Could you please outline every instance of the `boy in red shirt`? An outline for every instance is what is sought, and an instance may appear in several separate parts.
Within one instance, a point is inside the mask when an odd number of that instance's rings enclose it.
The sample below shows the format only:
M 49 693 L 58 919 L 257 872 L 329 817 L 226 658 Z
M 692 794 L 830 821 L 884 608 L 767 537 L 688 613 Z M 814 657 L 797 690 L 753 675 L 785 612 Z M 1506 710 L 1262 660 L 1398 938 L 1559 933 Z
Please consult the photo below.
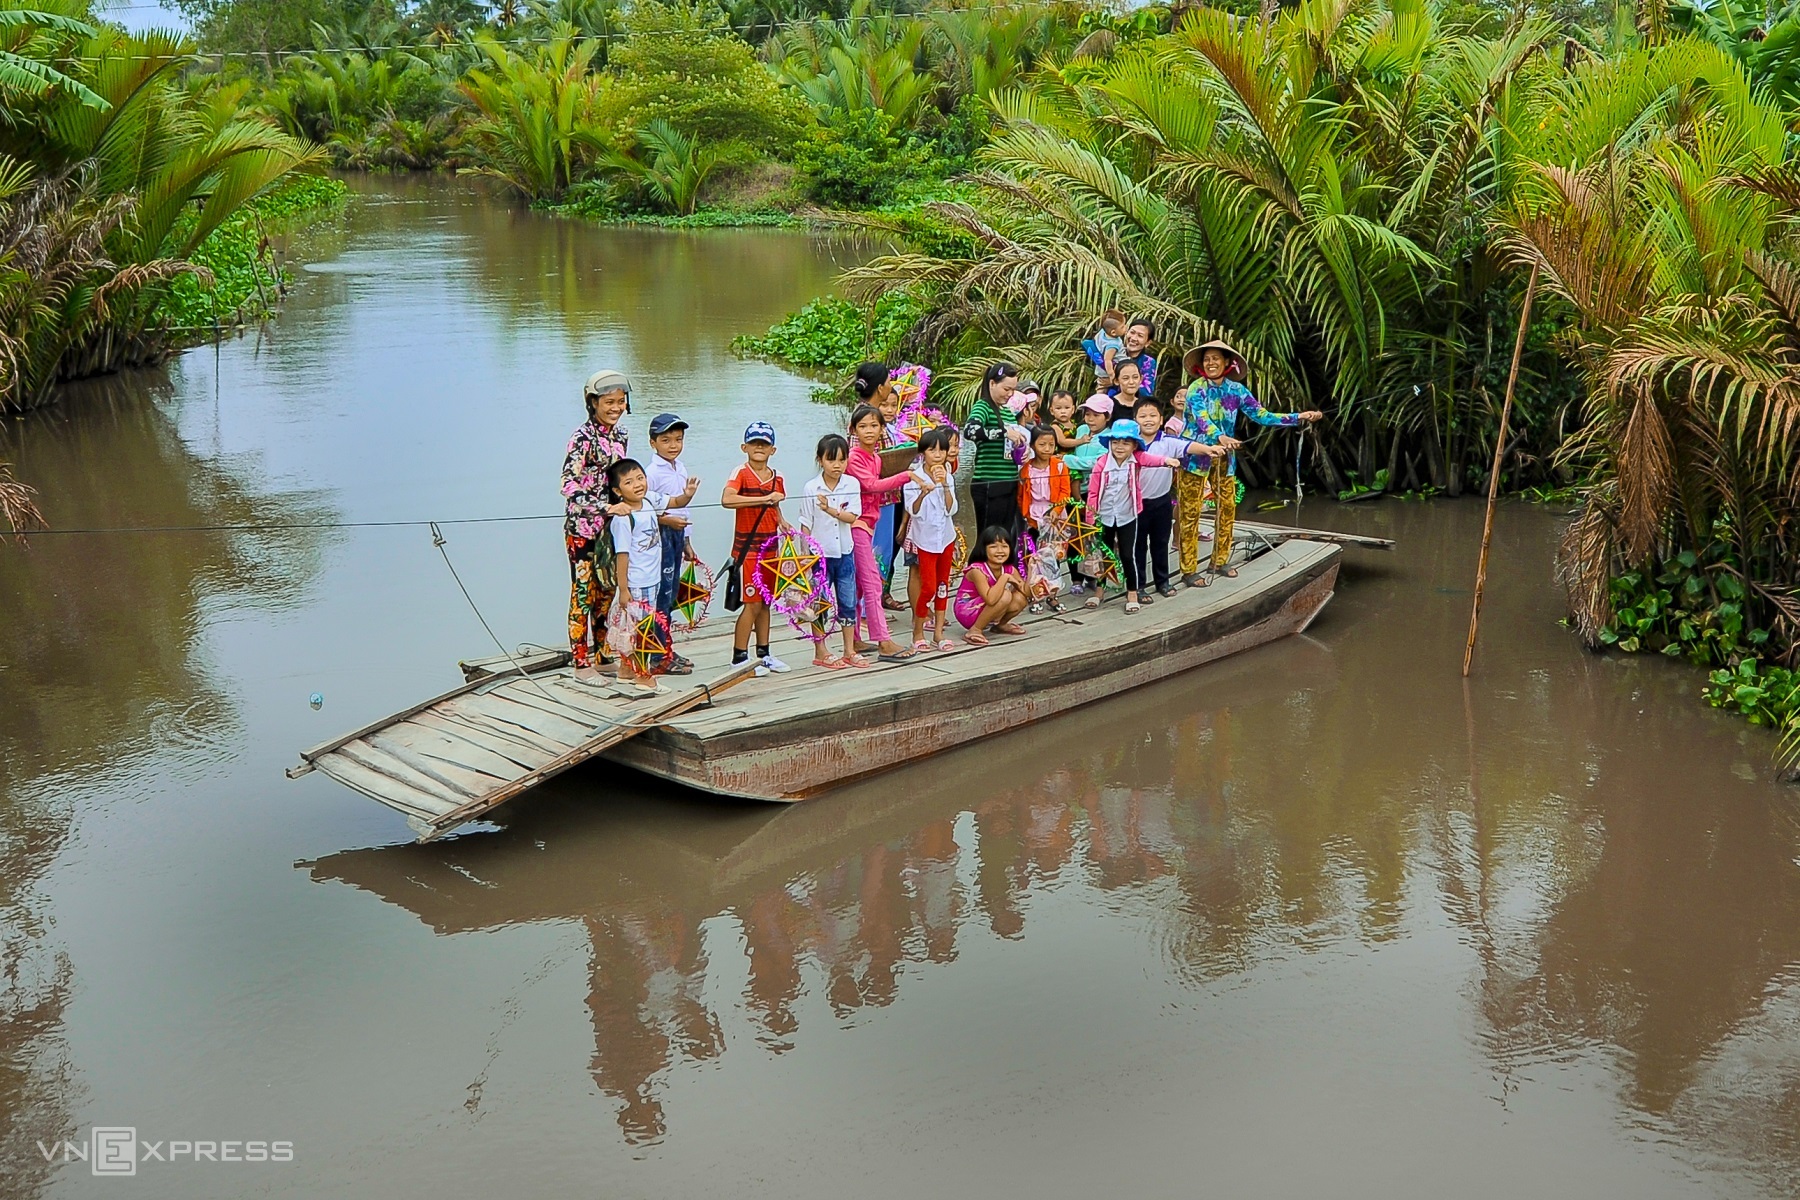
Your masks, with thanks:
M 755 674 L 786 672 L 791 668 L 772 654 L 770 643 L 770 613 L 761 589 L 766 586 L 759 551 L 769 537 L 792 530 L 778 506 L 785 497 L 785 481 L 769 464 L 775 450 L 775 432 L 771 424 L 757 420 L 747 427 L 742 447 L 747 463 L 728 479 L 722 495 L 722 507 L 736 510 L 733 555 L 740 564 L 743 604 L 736 621 L 732 665 L 749 661 L 749 635 L 755 629 L 758 663 Z

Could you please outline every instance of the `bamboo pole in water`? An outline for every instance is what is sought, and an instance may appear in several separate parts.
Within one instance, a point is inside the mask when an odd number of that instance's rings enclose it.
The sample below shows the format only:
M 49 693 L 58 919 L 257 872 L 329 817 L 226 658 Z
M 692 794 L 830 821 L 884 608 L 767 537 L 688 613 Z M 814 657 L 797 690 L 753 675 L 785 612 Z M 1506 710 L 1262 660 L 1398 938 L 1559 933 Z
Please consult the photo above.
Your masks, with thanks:
M 1462 666 L 1462 677 L 1469 676 L 1475 646 L 1488 564 L 1494 515 L 1512 408 L 1524 343 L 1539 277 L 1539 265 L 1534 263 L 1525 294 L 1504 397 L 1488 491 L 1483 531 L 1474 590 L 1472 613 Z

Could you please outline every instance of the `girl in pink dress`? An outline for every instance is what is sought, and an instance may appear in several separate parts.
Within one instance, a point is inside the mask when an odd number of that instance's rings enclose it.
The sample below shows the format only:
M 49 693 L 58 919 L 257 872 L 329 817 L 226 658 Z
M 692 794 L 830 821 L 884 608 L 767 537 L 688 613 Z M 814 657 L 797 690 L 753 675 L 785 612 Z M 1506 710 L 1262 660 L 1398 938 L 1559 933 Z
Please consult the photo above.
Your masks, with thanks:
M 983 646 L 989 644 L 984 632 L 988 627 L 1009 635 L 1021 635 L 1028 632 L 1014 620 L 1028 605 L 1028 589 L 1015 559 L 1014 549 L 1007 531 L 999 526 L 990 526 L 979 533 L 953 604 L 954 616 L 969 631 L 965 639 L 970 645 Z

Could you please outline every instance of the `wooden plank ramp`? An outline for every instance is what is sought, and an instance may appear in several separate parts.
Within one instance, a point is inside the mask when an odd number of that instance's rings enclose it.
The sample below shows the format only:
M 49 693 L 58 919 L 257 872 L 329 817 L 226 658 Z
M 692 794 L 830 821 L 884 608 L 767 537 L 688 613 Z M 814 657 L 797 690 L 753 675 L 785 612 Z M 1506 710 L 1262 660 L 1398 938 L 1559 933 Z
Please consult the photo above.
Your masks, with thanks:
M 1369 535 L 1279 525 L 1239 519 L 1235 524 L 1238 542 L 1262 539 L 1274 545 L 1290 540 L 1316 541 L 1366 549 L 1392 550 L 1396 545 L 1395 540 Z M 1245 534 L 1253 535 L 1245 539 Z
M 483 815 L 525 791 L 669 719 L 710 704 L 715 696 L 753 674 L 753 663 L 728 668 L 698 683 L 666 676 L 657 692 L 645 694 L 604 681 L 575 680 L 565 654 L 549 653 L 510 664 L 504 659 L 462 664 L 470 679 L 462 686 L 301 753 L 302 764 L 286 772 L 293 779 L 315 769 L 406 816 L 421 841 L 429 841 Z

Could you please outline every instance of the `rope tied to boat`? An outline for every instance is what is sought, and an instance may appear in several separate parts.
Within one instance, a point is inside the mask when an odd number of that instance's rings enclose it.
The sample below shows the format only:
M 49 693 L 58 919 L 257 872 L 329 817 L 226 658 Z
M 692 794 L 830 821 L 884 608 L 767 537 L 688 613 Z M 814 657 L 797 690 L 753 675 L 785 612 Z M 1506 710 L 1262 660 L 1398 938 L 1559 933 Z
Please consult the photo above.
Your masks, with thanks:
M 436 521 L 428 522 L 433 546 L 437 549 L 466 601 L 495 646 L 520 678 L 527 680 L 549 701 L 556 703 L 556 697 L 552 696 L 539 680 L 528 673 L 503 644 L 465 586 L 447 552 L 447 540 Z

